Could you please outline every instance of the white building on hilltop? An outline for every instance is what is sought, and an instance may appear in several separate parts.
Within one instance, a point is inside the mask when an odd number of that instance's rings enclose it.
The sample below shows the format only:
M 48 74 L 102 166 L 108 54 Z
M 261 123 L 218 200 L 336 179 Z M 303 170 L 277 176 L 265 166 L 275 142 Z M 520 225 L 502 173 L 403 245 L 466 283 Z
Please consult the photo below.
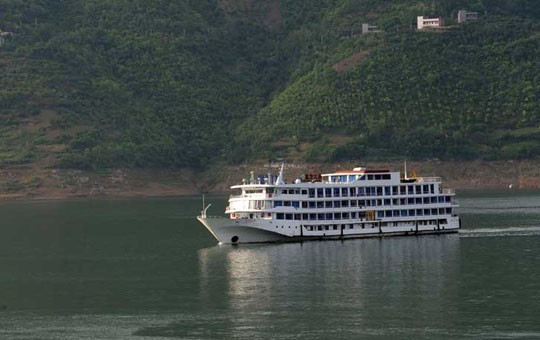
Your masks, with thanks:
M 458 23 L 463 23 L 469 21 L 473 21 L 478 19 L 478 13 L 476 12 L 469 12 L 465 10 L 459 10 L 458 13 Z
M 443 20 L 441 17 L 435 18 L 426 18 L 422 16 L 418 16 L 417 19 L 417 26 L 418 30 L 426 29 L 435 28 L 435 29 L 440 28 L 443 26 Z
M 362 26 L 362 34 L 373 33 L 378 33 L 383 31 L 379 30 L 377 26 L 368 24 L 369 23 L 363 23 Z

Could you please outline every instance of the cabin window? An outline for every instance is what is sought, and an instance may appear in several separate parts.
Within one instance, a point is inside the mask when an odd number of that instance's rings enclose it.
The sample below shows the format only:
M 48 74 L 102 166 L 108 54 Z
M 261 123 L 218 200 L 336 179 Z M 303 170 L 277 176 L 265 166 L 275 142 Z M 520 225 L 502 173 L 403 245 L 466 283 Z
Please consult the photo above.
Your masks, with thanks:
M 317 208 L 324 208 L 324 201 L 318 201 L 317 204 Z
M 342 218 L 345 219 L 349 219 L 349 213 L 345 213 L 347 212 L 343 213 L 342 214 Z
M 315 202 L 313 201 L 312 201 L 308 202 L 308 204 L 310 209 L 314 209 L 316 206 L 315 207 Z
M 339 201 L 334 201 L 334 208 L 340 208 L 341 206 L 341 202 Z
M 400 195 L 405 195 L 406 193 L 406 186 L 400 186 Z
M 319 198 L 323 198 L 324 196 L 323 192 L 324 194 L 324 192 L 323 188 L 318 188 L 317 191 L 317 197 Z
M 356 180 L 356 176 L 354 175 L 349 175 L 349 182 L 352 182 Z
M 358 202 L 358 206 L 360 207 L 364 207 L 366 205 L 365 200 L 359 200 Z
M 326 201 L 325 203 L 325 207 L 328 208 L 332 208 L 333 206 L 332 201 Z
M 423 216 L 423 210 L 421 209 L 417 209 L 416 211 L 416 215 L 419 216 Z
M 276 215 L 276 219 L 279 220 L 283 220 L 284 218 L 284 214 L 282 213 L 277 213 Z
M 423 193 L 425 194 L 429 193 L 429 185 L 423 185 Z
M 292 201 L 292 206 L 295 208 L 299 208 L 300 206 L 300 202 L 298 201 Z
M 308 220 L 308 214 L 302 214 L 302 220 Z
M 391 204 L 391 200 L 389 199 L 384 199 L 383 203 L 384 203 L 385 206 L 390 206 Z
M 409 216 L 415 216 L 415 210 L 414 209 L 410 209 L 408 213 Z
M 414 194 L 414 186 L 408 186 L 408 194 Z
M 374 176 L 370 174 L 368 175 L 367 176 L 368 181 L 369 180 L 373 180 Z
M 301 214 L 294 214 L 294 220 L 301 220 Z
M 347 175 L 341 175 L 340 178 L 340 182 L 347 182 Z
M 309 220 L 317 220 L 317 215 L 315 214 L 309 214 Z
M 414 204 L 414 198 L 408 198 L 407 200 L 407 204 L 412 205 L 410 204 Z
M 333 191 L 333 197 L 340 197 L 340 189 L 338 188 L 334 188 Z
M 351 200 L 350 202 L 350 206 L 353 207 L 357 207 L 357 200 Z
M 349 201 L 347 200 L 342 200 L 341 202 L 341 206 L 345 208 L 349 206 Z
M 351 212 L 350 215 L 351 220 L 352 219 L 356 219 L 357 217 L 357 213 L 355 212 Z
M 408 216 L 408 211 L 406 210 L 401 210 L 401 216 Z
M 421 187 L 420 185 L 416 185 L 415 188 L 416 194 L 420 194 L 422 193 L 421 191 Z
M 391 179 L 391 175 L 389 174 L 383 174 L 382 177 L 383 180 L 389 180 Z
M 385 217 L 392 217 L 392 211 L 390 210 L 386 210 L 385 213 Z
M 356 195 L 356 188 L 352 187 L 354 188 L 350 188 L 350 195 L 351 197 L 355 197 Z
M 274 207 L 279 207 L 283 206 L 283 201 L 274 201 Z
M 291 201 L 284 201 L 284 206 L 289 207 L 287 206 L 291 206 Z
M 390 196 L 391 194 L 391 187 L 387 186 L 385 187 L 384 188 L 384 193 L 386 196 Z
M 331 188 L 325 188 L 325 196 L 328 197 L 332 197 L 332 192 Z
M 287 220 L 291 220 L 293 219 L 293 215 L 289 213 L 285 214 L 285 219 Z
M 332 220 L 332 215 L 334 214 L 330 213 L 326 213 L 326 217 L 325 215 L 326 220 Z
M 303 195 L 307 195 L 308 191 L 304 189 L 302 190 L 301 191 L 302 196 Z
M 315 196 L 315 189 L 311 188 L 308 190 L 308 193 L 310 198 L 314 198 Z
M 348 197 L 348 188 L 342 188 L 341 191 L 341 196 L 344 197 Z
M 398 195 L 398 188 L 397 186 L 393 186 L 392 189 L 392 195 Z
M 383 194 L 383 189 L 382 187 L 378 187 L 376 188 L 377 192 L 377 196 L 382 196 Z
M 302 208 L 307 208 L 308 207 L 308 203 L 306 201 L 302 201 Z
M 341 220 L 341 213 L 334 213 L 333 215 L 333 219 L 336 220 Z
M 321 214 L 317 214 L 317 219 L 320 220 L 325 220 L 325 214 L 319 213 Z
M 431 214 L 433 215 L 437 215 L 438 214 L 438 210 L 436 209 L 431 209 Z
M 384 212 L 382 211 L 378 211 L 377 214 L 378 219 L 379 218 L 383 218 L 384 216 Z
M 374 179 L 377 180 L 381 180 L 382 179 L 382 175 L 378 174 L 376 174 L 375 176 L 374 174 Z

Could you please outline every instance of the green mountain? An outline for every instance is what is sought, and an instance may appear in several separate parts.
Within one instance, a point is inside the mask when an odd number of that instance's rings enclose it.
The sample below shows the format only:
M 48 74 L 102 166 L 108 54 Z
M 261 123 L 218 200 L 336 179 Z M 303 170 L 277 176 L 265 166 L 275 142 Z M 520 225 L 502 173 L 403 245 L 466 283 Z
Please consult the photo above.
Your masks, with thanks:
M 372 159 L 413 158 L 473 158 L 496 159 L 533 158 L 540 155 L 540 58 L 540 4 L 532 0 L 464 0 L 414 1 L 380 0 L 246 0 L 116 1 L 0 0 L 0 30 L 6 33 L 0 47 L 0 166 L 24 165 L 93 168 L 117 166 L 144 167 L 203 167 L 214 162 L 283 157 L 322 161 L 364 158 Z M 441 31 L 416 31 L 415 27 L 417 15 L 444 17 L 447 28 Z M 479 13 L 477 21 L 460 24 L 455 19 L 459 8 Z M 360 34 L 362 22 L 378 26 L 382 33 Z

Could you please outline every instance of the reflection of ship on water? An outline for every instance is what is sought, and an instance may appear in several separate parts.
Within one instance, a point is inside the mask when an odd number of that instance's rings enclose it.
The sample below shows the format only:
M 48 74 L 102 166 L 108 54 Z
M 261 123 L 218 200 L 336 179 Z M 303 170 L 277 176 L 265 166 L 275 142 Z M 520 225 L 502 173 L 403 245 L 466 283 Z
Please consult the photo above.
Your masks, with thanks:
M 351 332 L 351 336 L 370 328 L 381 326 L 370 323 L 385 317 L 389 320 L 419 318 L 443 309 L 448 316 L 456 315 L 458 287 L 456 278 L 459 274 L 459 238 L 455 235 L 419 238 L 398 238 L 383 240 L 373 239 L 339 242 L 316 242 L 244 247 L 215 247 L 199 250 L 201 284 L 200 295 L 203 300 L 218 298 L 217 294 L 224 294 L 219 298 L 226 301 L 226 308 L 232 333 L 241 332 L 244 337 L 249 333 L 253 338 L 268 332 L 286 332 L 279 329 L 280 320 L 294 317 L 298 322 L 295 330 L 287 321 L 287 334 L 305 331 L 305 325 L 317 322 L 333 327 L 338 326 Z M 411 311 L 410 315 L 396 315 L 397 311 L 403 311 L 403 305 Z M 445 319 L 445 326 L 457 322 L 449 317 Z M 271 323 L 273 329 L 264 328 Z

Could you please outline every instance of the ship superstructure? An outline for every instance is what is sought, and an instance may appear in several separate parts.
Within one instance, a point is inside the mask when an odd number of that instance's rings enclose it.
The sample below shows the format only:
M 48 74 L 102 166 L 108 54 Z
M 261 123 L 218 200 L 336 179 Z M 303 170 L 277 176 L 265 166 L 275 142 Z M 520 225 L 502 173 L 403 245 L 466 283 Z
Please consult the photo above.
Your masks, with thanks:
M 457 206 L 454 189 L 443 189 L 440 177 L 411 177 L 387 170 L 369 170 L 360 166 L 351 170 L 318 175 L 306 175 L 289 184 L 284 181 L 283 166 L 278 176 L 274 179 L 271 175 L 255 178 L 252 172 L 251 178 L 242 184 L 230 187 L 237 192 L 229 198 L 229 204 L 224 213 L 229 217 L 215 217 L 207 216 L 205 208 L 198 219 L 220 243 L 247 243 L 301 241 L 306 240 L 341 239 L 379 236 L 432 234 L 457 232 L 460 227 L 460 220 L 454 210 Z

